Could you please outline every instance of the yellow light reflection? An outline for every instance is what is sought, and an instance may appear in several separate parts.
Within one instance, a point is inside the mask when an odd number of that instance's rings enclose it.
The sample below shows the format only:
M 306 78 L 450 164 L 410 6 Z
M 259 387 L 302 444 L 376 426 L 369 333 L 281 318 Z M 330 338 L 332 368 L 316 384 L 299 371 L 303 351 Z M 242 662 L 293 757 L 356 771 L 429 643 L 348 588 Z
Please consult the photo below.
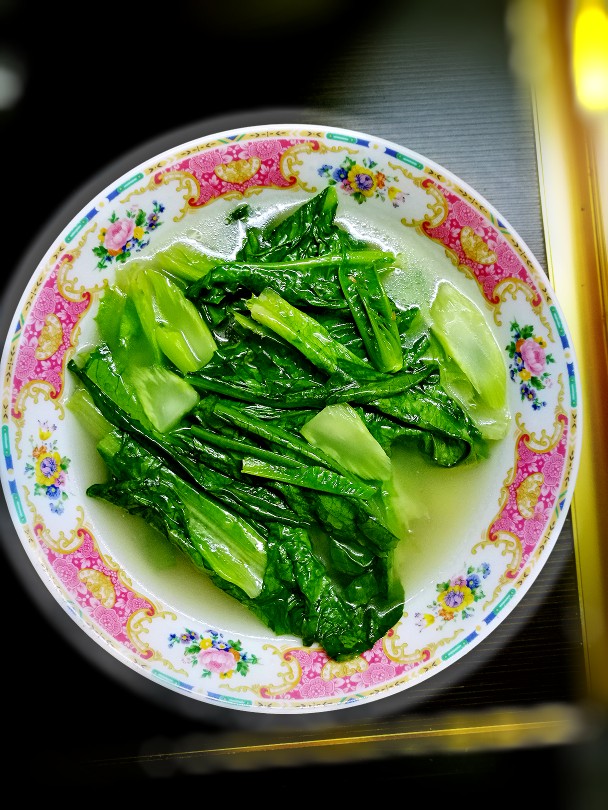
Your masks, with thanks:
M 577 98 L 582 106 L 591 111 L 608 110 L 608 16 L 603 3 L 591 0 L 579 3 L 574 22 L 572 58 L 573 62 L 573 73 Z

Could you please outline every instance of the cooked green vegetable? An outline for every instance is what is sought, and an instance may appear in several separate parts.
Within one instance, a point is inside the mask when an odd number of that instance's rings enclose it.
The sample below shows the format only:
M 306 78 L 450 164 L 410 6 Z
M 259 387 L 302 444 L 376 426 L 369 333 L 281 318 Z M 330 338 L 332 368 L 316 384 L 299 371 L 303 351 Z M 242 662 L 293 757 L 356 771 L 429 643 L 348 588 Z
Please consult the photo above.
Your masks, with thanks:
M 443 386 L 466 407 L 484 437 L 493 440 L 501 438 L 505 435 L 510 418 L 507 405 L 507 379 L 501 350 L 480 309 L 469 299 L 452 285 L 443 281 L 439 286 L 430 309 L 431 329 L 441 348 L 437 350 Z
M 148 260 L 126 262 L 102 297 L 96 317 L 99 344 L 67 363 L 78 384 L 67 405 L 90 431 L 108 470 L 108 480 L 90 486 L 87 493 L 143 517 L 223 590 L 243 604 L 276 633 L 298 635 L 306 645 L 320 644 L 331 658 L 344 660 L 367 651 L 402 618 L 405 595 L 394 565 L 396 547 L 404 538 L 392 498 L 393 474 L 392 450 L 397 442 L 409 445 L 443 467 L 479 461 L 499 432 L 505 413 L 505 366 L 477 312 L 441 287 L 431 308 L 432 321 L 425 324 L 418 307 L 400 308 L 385 293 L 380 273 L 390 270 L 397 257 L 356 238 L 335 222 L 338 200 L 335 187 L 328 187 L 265 228 L 248 227 L 249 206 L 237 206 L 226 222 L 242 221 L 244 242 L 231 260 L 215 257 L 189 240 L 173 242 Z
M 312 445 L 320 448 L 338 461 L 341 465 L 365 479 L 386 481 L 391 479 L 392 471 L 390 458 L 368 429 L 363 420 L 354 408 L 347 403 L 328 405 L 311 419 L 299 431 Z
M 249 299 L 246 304 L 255 320 L 275 332 L 304 354 L 312 363 L 330 374 L 338 369 L 340 359 L 356 364 L 364 365 L 363 361 L 340 342 L 333 339 L 324 327 L 312 316 L 293 306 L 270 287 L 266 287 L 260 294 Z
M 216 343 L 210 330 L 200 313 L 176 283 L 166 274 L 141 261 L 133 260 L 132 264 L 123 269 L 120 283 L 127 296 L 133 300 L 143 331 L 154 351 L 155 358 L 163 355 L 183 373 L 194 372 L 209 362 L 216 348 Z
M 370 245 L 361 240 L 355 238 L 347 231 L 339 227 L 335 221 L 338 203 L 337 190 L 332 186 L 328 186 L 301 205 L 275 225 L 262 229 L 251 227 L 247 229 L 244 242 L 235 257 L 237 261 L 281 262 L 331 254 L 341 254 L 345 251 L 369 250 Z
M 188 294 L 196 303 L 219 304 L 245 290 L 259 295 L 268 285 L 295 306 L 315 306 L 345 310 L 349 305 L 344 296 L 339 275 L 343 266 L 353 272 L 376 266 L 390 266 L 395 257 L 387 252 L 368 249 L 337 255 L 330 254 L 297 260 L 278 262 L 229 262 L 218 264 L 195 284 L 189 285 Z
M 379 279 L 375 264 L 353 267 L 344 261 L 338 270 L 341 286 L 370 359 L 379 372 L 398 372 L 403 366 L 403 356 L 395 309 L 389 300 Z
M 201 247 L 187 241 L 177 240 L 168 247 L 158 251 L 154 257 L 154 267 L 159 267 L 165 273 L 183 282 L 190 283 L 195 281 L 213 269 L 219 261 L 216 257 L 205 254 Z
M 157 365 L 136 367 L 130 377 L 137 397 L 146 415 L 152 424 L 159 432 L 163 433 L 176 426 L 179 422 L 199 402 L 199 397 L 195 389 L 183 378 L 164 366 Z
M 357 484 L 335 472 L 321 467 L 310 466 L 306 468 L 295 468 L 290 465 L 275 464 L 261 459 L 246 456 L 243 460 L 242 466 L 243 472 L 254 475 L 294 484 L 307 488 L 347 497 L 366 499 L 373 497 L 377 493 L 377 488 L 362 484 Z
M 92 497 L 101 497 L 123 506 L 132 512 L 141 514 L 154 524 L 162 526 L 175 544 L 186 549 L 190 557 L 198 566 L 213 570 L 216 575 L 240 588 L 250 597 L 256 597 L 261 591 L 266 567 L 266 544 L 264 538 L 253 527 L 202 493 L 174 472 L 159 459 L 125 434 L 113 432 L 106 435 L 96 446 L 113 476 L 110 484 L 94 484 L 88 489 Z

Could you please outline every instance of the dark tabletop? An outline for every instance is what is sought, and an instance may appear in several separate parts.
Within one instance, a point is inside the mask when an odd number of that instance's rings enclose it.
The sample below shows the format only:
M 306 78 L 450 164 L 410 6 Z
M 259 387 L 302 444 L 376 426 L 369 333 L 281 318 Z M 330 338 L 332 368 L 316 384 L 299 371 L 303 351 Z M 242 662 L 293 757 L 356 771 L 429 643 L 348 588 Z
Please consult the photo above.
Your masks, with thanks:
M 29 4 L 5 3 L 0 8 L 0 51 L 23 69 L 24 93 L 12 108 L 0 112 L 3 160 L 3 253 L 2 328 L 5 335 L 19 296 L 47 246 L 97 190 L 139 161 L 196 136 L 246 124 L 287 123 L 331 124 L 370 133 L 413 149 L 457 175 L 496 207 L 546 268 L 531 100 L 515 77 L 504 2 L 395 2 L 380 0 L 359 9 L 341 0 L 208 3 L 176 0 L 160 8 L 130 5 L 94 9 L 86 19 L 47 3 L 37 6 L 34 38 Z M 351 723 L 373 735 L 401 732 L 410 722 L 467 712 L 576 704 L 584 691 L 584 663 L 575 556 L 570 515 L 543 570 L 518 607 L 476 649 L 473 662 L 463 658 L 443 673 L 408 689 L 405 695 L 349 717 L 277 723 L 262 717 L 233 717 L 152 685 L 105 654 L 74 625 L 31 570 L 3 502 L 1 516 L 4 608 L 3 697 L 12 710 L 4 726 L 7 767 L 38 774 L 49 782 L 90 785 L 171 777 L 190 782 L 202 769 L 158 757 L 129 765 L 124 758 L 197 749 L 219 738 L 234 747 L 265 744 L 269 752 L 256 758 L 255 769 L 222 761 L 218 778 L 240 791 L 280 791 L 329 773 L 343 786 L 339 798 L 360 778 L 361 763 L 345 756 L 293 756 L 292 760 L 273 759 L 272 750 L 320 735 L 326 739 L 347 735 Z M 528 769 L 534 775 L 552 769 L 546 795 L 559 807 L 594 807 L 594 777 L 589 758 L 566 746 L 537 746 L 533 758 L 527 750 L 407 754 L 385 746 L 379 758 L 370 744 L 363 756 L 368 776 L 392 797 L 398 787 L 411 796 L 462 794 L 464 780 L 484 791 L 490 806 L 497 807 L 496 774 Z M 15 683 L 10 671 L 13 659 L 27 660 L 28 680 Z M 94 760 L 122 759 L 122 764 L 92 764 Z

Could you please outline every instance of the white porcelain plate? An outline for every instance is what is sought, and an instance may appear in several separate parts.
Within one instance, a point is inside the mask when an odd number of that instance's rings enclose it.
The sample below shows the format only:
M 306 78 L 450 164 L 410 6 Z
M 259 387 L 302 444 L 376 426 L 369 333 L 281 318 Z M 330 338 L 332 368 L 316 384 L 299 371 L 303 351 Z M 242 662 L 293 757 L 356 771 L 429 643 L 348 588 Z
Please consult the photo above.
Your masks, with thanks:
M 107 652 L 144 677 L 196 700 L 240 710 L 279 714 L 321 712 L 373 701 L 404 691 L 474 653 L 477 646 L 519 604 L 551 553 L 571 501 L 580 452 L 581 416 L 579 374 L 569 334 L 556 297 L 536 259 L 492 205 L 447 170 L 406 148 L 367 134 L 321 126 L 287 125 L 236 129 L 184 143 L 134 167 L 94 197 L 56 239 L 33 272 L 13 318 L 2 356 L 2 483 L 17 533 L 42 583 L 67 610 L 77 625 Z M 226 224 L 226 215 L 245 200 L 251 206 L 252 222 L 262 224 L 278 212 L 294 207 L 331 183 L 338 192 L 338 219 L 351 230 L 407 257 L 409 272 L 396 272 L 388 284 L 396 301 L 422 304 L 439 278 L 448 278 L 479 305 L 504 352 L 512 419 L 508 434 L 479 466 L 436 470 L 403 453 L 395 458 L 397 485 L 404 495 L 424 507 L 397 555 L 406 590 L 405 612 L 399 623 L 367 652 L 344 664 L 330 660 L 321 648 L 304 646 L 299 638 L 277 636 L 228 595 L 219 591 L 136 518 L 86 495 L 87 486 L 104 478 L 104 468 L 90 439 L 65 405 L 73 384 L 66 362 L 91 339 L 96 304 L 125 258 L 149 255 L 179 234 L 192 234 L 218 255 L 230 255 L 238 248 L 243 226 Z

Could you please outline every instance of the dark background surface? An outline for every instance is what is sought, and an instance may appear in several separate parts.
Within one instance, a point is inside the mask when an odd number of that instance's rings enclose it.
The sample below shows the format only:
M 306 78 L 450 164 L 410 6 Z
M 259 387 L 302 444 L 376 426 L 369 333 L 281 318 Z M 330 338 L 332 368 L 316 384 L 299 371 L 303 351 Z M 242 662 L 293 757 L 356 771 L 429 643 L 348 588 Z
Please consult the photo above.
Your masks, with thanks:
M 356 12 L 345 0 L 201 2 L 178 0 L 161 7 L 130 4 L 89 9 L 86 18 L 68 4 L 30 4 L 0 0 L 0 66 L 11 65 L 22 79 L 22 95 L 0 113 L 2 153 L 2 331 L 7 334 L 20 295 L 45 250 L 69 220 L 104 186 L 139 161 L 197 136 L 247 124 L 310 123 L 332 124 L 371 133 L 407 146 L 454 172 L 495 206 L 545 266 L 531 106 L 512 69 L 505 2 L 419 3 L 380 0 Z M 397 747 L 376 757 L 371 747 L 365 764 L 342 755 L 275 757 L 270 749 L 309 735 L 340 738 L 356 725 L 372 733 L 387 733 L 413 718 L 449 717 L 456 712 L 577 704 L 584 696 L 584 663 L 571 521 L 568 517 L 550 559 L 522 603 L 474 652 L 444 673 L 367 709 L 280 720 L 202 705 L 154 685 L 113 660 L 75 626 L 33 573 L 2 501 L 3 699 L 10 710 L 4 725 L 6 771 L 23 779 L 35 774 L 49 787 L 72 783 L 87 791 L 115 782 L 158 791 L 163 787 L 185 800 L 175 783 L 202 779 L 224 785 L 231 795 L 286 793 L 305 783 L 311 800 L 329 778 L 333 800 L 363 798 L 365 785 L 386 799 L 483 801 L 493 807 L 518 801 L 515 784 L 523 772 L 554 807 L 595 809 L 606 784 L 599 764 L 607 751 L 599 746 L 538 744 L 530 749 L 429 751 L 401 756 Z M 146 764 L 92 765 L 92 761 L 189 750 L 211 745 L 214 737 L 234 743 L 268 744 L 268 753 L 256 759 L 253 771 L 244 755 L 203 774 L 184 764 L 157 759 Z

